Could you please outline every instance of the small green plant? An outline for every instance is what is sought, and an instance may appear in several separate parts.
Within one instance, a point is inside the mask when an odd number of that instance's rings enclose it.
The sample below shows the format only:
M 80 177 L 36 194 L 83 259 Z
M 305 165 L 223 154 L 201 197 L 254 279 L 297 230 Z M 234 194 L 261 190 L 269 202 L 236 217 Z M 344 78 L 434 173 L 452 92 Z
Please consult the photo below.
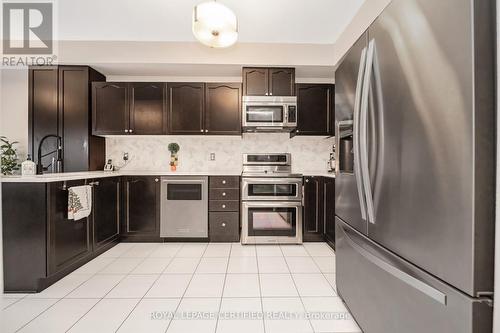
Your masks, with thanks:
M 19 166 L 17 152 L 14 146 L 19 143 L 17 141 L 11 142 L 4 136 L 1 136 L 0 139 L 1 143 L 0 147 L 0 151 L 1 161 L 0 160 L 1 168 L 1 173 L 4 175 L 12 175 L 14 171 L 19 170 Z
M 172 154 L 178 154 L 176 153 L 180 150 L 180 146 L 176 143 L 171 143 L 168 145 L 168 149 L 171 153 Z

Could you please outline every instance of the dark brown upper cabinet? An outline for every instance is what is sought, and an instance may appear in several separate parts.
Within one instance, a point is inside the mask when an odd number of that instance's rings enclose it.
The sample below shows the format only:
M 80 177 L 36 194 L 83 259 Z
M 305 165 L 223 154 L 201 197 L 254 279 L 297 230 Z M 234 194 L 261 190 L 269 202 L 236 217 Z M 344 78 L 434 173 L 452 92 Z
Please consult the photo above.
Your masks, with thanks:
M 269 81 L 268 68 L 243 68 L 242 77 L 243 75 L 243 87 L 244 95 L 249 96 L 261 96 L 268 95 L 269 89 Z
M 269 68 L 255 67 L 253 68 L 243 68 L 242 74 L 243 78 L 243 95 L 248 96 L 295 96 L 295 68 Z
M 102 82 L 93 85 L 93 111 L 94 115 L 93 132 L 97 135 L 120 135 L 124 134 L 155 135 L 165 134 L 166 128 L 165 83 L 148 83 L 144 82 L 132 83 Z
M 99 82 L 92 85 L 93 90 L 92 94 L 93 126 L 93 135 L 108 135 L 127 134 L 129 127 L 129 83 Z
M 272 96 L 295 96 L 295 69 L 291 68 L 269 68 L 269 94 Z
M 160 135 L 166 133 L 166 129 L 165 94 L 166 92 L 164 83 L 146 83 L 138 82 L 130 84 L 130 93 L 131 97 L 130 114 L 129 118 L 130 124 L 129 133 L 143 135 Z
M 237 83 L 206 83 L 205 98 L 205 133 L 217 135 L 241 135 L 241 84 Z
M 168 83 L 168 134 L 173 134 L 190 135 L 203 133 L 205 132 L 204 123 L 204 95 L 205 83 Z
M 207 134 L 218 135 L 241 135 L 241 84 L 229 83 L 168 83 L 168 134 L 193 135 Z
M 28 115 L 29 153 L 36 163 L 41 139 L 47 135 L 57 135 L 61 137 L 63 157 L 63 172 L 73 172 L 95 170 L 101 170 L 105 162 L 105 144 L 104 139 L 92 135 L 91 122 L 90 86 L 92 82 L 106 80 L 102 74 L 87 66 L 30 66 L 29 71 L 29 91 L 28 100 L 29 110 Z M 47 167 L 55 156 L 55 152 L 57 148 L 57 139 L 52 137 L 44 140 L 41 152 L 43 166 Z M 46 172 L 51 172 L 50 167 Z
M 297 135 L 334 135 L 334 85 L 330 84 L 296 84 L 297 100 L 298 118 L 297 129 Z

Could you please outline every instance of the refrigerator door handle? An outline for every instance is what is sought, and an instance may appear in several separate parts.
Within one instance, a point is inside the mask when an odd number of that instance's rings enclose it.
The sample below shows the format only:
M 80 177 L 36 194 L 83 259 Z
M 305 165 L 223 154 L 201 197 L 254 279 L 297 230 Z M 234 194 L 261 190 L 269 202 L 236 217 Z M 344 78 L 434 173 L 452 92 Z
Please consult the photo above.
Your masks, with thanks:
M 367 136 L 368 116 L 369 96 L 373 67 L 374 52 L 375 46 L 375 41 L 371 40 L 369 43 L 366 64 L 365 75 L 364 75 L 360 115 L 360 149 L 361 171 L 366 201 L 368 216 L 368 222 L 375 224 L 375 215 L 374 210 L 373 195 L 370 180 L 368 161 L 368 147 Z
M 359 129 L 360 123 L 360 112 L 363 83 L 363 78 L 365 74 L 367 49 L 364 47 L 361 53 L 360 62 L 355 94 L 355 100 L 353 118 L 353 137 L 354 171 L 360 205 L 362 219 L 366 221 L 367 217 L 366 210 L 366 204 L 361 171 L 360 144 L 360 133 Z M 337 135 L 338 139 L 336 149 L 340 150 L 340 135 Z M 337 164 L 339 164 L 338 160 Z
M 390 264 L 378 256 L 373 254 L 353 240 L 346 229 L 342 227 L 343 232 L 346 240 L 352 248 L 353 248 L 361 255 L 373 264 L 391 275 L 423 293 L 443 305 L 447 305 L 447 299 L 445 294 L 430 285 Z

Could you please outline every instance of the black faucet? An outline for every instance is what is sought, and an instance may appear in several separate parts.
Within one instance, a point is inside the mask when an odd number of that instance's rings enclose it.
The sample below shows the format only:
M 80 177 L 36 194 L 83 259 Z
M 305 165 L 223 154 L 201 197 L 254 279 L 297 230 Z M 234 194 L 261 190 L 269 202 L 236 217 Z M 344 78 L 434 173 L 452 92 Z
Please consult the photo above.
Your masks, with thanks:
M 59 136 L 54 134 L 50 134 L 45 136 L 40 140 L 38 148 L 37 172 L 37 174 L 43 174 L 43 171 L 49 169 L 44 167 L 42 163 L 42 157 L 52 154 L 57 151 L 57 160 L 55 168 L 56 172 L 61 172 L 63 171 L 62 148 L 62 138 Z M 50 137 L 57 138 L 57 149 L 42 155 L 42 148 L 44 141 L 48 138 L 52 138 Z

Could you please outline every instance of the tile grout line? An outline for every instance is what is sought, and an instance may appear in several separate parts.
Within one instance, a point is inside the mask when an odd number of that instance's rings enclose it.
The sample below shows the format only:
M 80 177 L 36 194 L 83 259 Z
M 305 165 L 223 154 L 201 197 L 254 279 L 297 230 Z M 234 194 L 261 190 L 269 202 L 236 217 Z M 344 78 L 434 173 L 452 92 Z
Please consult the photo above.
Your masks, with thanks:
M 337 292 L 336 287 L 332 286 L 325 274 L 327 274 L 321 270 L 321 268 L 318 263 L 314 260 L 315 256 L 312 256 L 307 249 L 306 247 L 305 249 L 306 251 L 310 256 L 312 260 L 316 266 L 319 270 L 322 275 L 333 290 L 335 294 L 335 297 L 339 297 Z M 334 257 L 335 255 L 335 253 L 332 249 L 333 255 Z M 334 270 L 333 274 L 335 275 L 335 267 Z M 334 260 L 336 261 L 336 257 Z M 327 246 L 329 246 L 328 244 Z
M 263 297 L 261 283 L 261 275 L 259 267 L 259 257 L 257 251 L 257 247 L 258 246 L 254 245 L 255 246 L 257 269 L 258 280 L 259 286 L 260 299 L 262 315 L 263 315 L 262 321 L 263 329 L 264 333 L 266 333 L 266 327 L 264 317 L 265 317 L 264 314 Z M 281 249 L 280 250 L 282 253 Z
M 57 304 L 64 299 L 75 290 L 81 286 L 92 278 L 96 275 L 102 270 L 106 268 L 115 262 L 119 257 L 114 257 L 112 261 L 93 274 L 84 274 L 89 276 L 89 277 L 63 296 L 57 299 L 58 300 L 45 309 L 26 323 L 14 332 L 18 332 L 28 325 L 30 323 L 42 315 Z M 40 297 L 42 298 L 31 298 L 34 299 L 55 299 L 53 298 L 46 298 Z M 26 295 L 21 299 L 31 299 L 27 297 L 30 295 Z M 75 269 L 75 270 L 67 275 L 68 276 L 73 273 L 79 269 Z M 55 282 L 56 283 L 66 277 L 66 276 Z M 79 299 L 90 299 L 88 298 L 76 298 Z M 90 261 L 97 259 L 100 255 L 92 260 Z M 77 274 L 80 275 L 85 275 L 83 274 Z M 50 287 L 49 285 L 46 289 Z
M 144 259 L 138 263 L 129 273 L 124 275 L 110 290 L 106 293 L 87 311 L 76 321 L 64 332 L 68 332 L 79 322 L 95 307 L 103 300 L 104 300 L 107 295 L 119 284 L 128 276 L 129 276 L 131 271 L 132 271 L 136 268 L 143 262 L 144 262 L 145 258 L 141 258 Z M 126 251 L 117 258 L 116 259 L 113 263 L 119 259 L 123 258 L 127 258 L 128 257 L 123 257 L 124 254 L 130 251 L 138 245 L 134 244 L 128 251 Z M 95 274 L 95 275 L 99 275 L 97 274 L 102 271 L 109 266 L 109 265 L 108 265 Z M 104 275 L 106 274 L 102 274 L 100 275 Z M 112 263 L 109 264 L 111 265 Z
M 191 283 L 195 273 L 198 268 L 202 258 L 206 251 L 209 243 L 208 242 L 202 254 L 199 259 L 198 263 L 192 274 L 188 284 L 181 297 L 180 298 L 179 303 L 178 303 L 176 308 L 173 313 L 175 318 L 175 314 L 179 308 L 189 287 L 189 286 Z M 170 326 L 174 320 L 174 318 L 172 318 L 169 322 L 164 332 L 164 333 L 168 333 L 167 332 Z M 184 247 L 186 244 L 183 245 L 183 246 Z
M 296 284 L 294 277 L 286 259 L 280 244 L 280 249 L 283 255 L 284 259 L 285 262 L 289 271 L 290 276 L 295 287 L 299 298 L 304 310 L 304 314 L 308 313 L 307 312 L 307 310 L 303 301 L 302 296 Z M 312 331 L 313 332 L 315 332 L 314 328 L 310 319 L 308 318 L 307 320 L 309 324 Z M 309 254 L 310 253 L 306 250 L 307 253 Z M 304 247 L 303 244 L 300 246 Z M 310 259 L 314 261 L 312 258 Z
M 220 318 L 220 313 L 222 305 L 224 292 L 225 290 L 225 286 L 228 272 L 229 262 L 231 257 L 232 247 L 232 243 L 230 243 L 229 254 L 227 257 L 226 271 L 224 275 L 223 287 L 222 288 L 220 299 L 219 307 L 218 312 L 217 319 L 214 332 L 215 333 L 217 332 L 218 325 Z
M 180 249 L 184 247 L 184 243 L 174 254 L 174 256 L 169 258 L 170 260 L 169 262 L 158 276 L 153 282 L 144 294 L 135 305 L 132 309 L 127 315 L 115 331 L 116 332 L 120 331 L 119 330 L 134 311 L 137 307 L 142 301 L 153 286 L 160 278 L 167 268 L 172 262 L 176 255 L 180 250 Z M 143 262 L 147 259 L 152 258 L 150 257 L 151 253 Z M 166 259 L 166 257 L 164 258 L 159 258 L 162 259 Z M 162 246 L 161 244 L 158 248 Z M 152 275 L 154 274 L 150 274 L 148 275 Z

